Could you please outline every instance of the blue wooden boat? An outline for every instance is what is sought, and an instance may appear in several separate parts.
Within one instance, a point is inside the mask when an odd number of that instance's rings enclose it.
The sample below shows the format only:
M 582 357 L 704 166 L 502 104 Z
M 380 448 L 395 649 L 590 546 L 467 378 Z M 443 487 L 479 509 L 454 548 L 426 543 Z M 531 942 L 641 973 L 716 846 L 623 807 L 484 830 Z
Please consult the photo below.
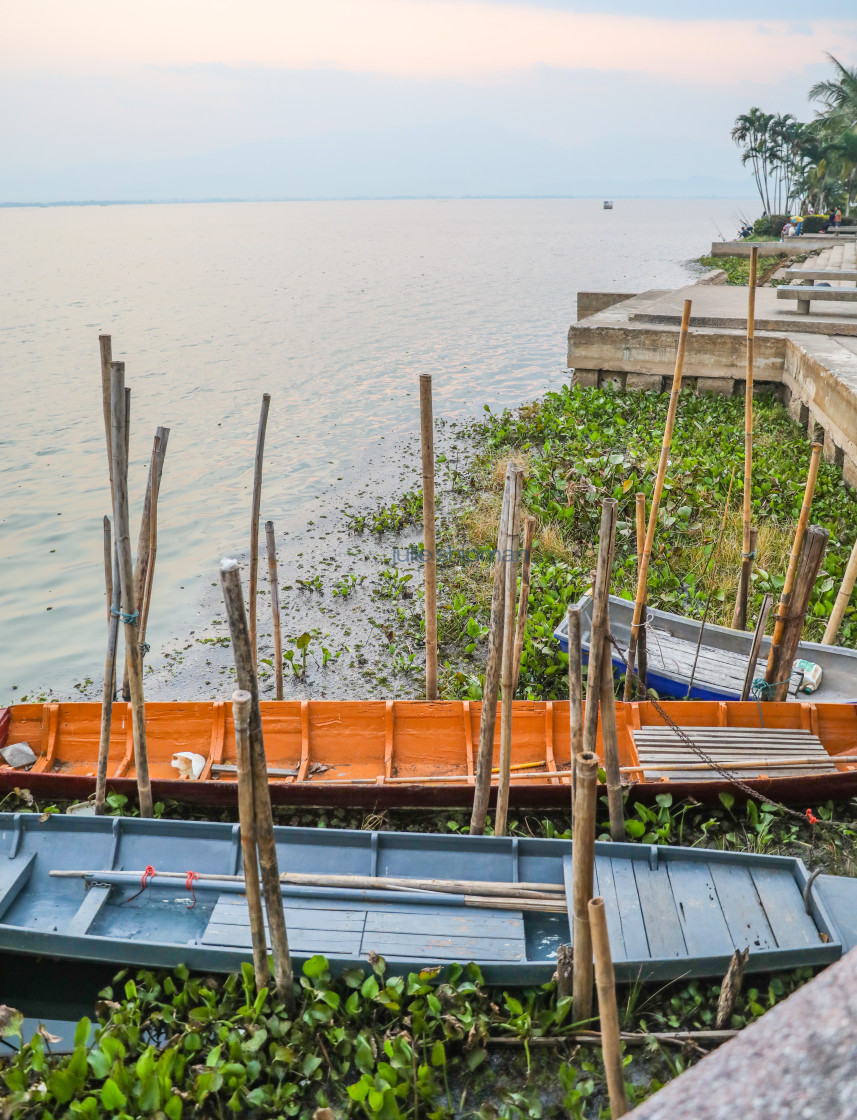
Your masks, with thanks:
M 322 952 L 336 970 L 365 962 L 372 951 L 383 956 L 395 973 L 453 961 L 478 963 L 487 981 L 511 986 L 547 982 L 554 970 L 558 945 L 570 941 L 571 845 L 569 841 L 279 827 L 276 834 L 280 871 L 325 876 L 371 876 L 374 888 L 284 883 L 282 890 L 291 949 L 296 963 Z M 122 965 L 171 967 L 181 963 L 198 970 L 232 972 L 251 955 L 238 826 L 223 823 L 28 814 L 0 814 L 0 953 Z M 749 969 L 757 971 L 830 963 L 857 941 L 857 880 L 817 879 L 803 900 L 809 874 L 799 859 L 673 847 L 597 843 L 595 892 L 604 897 L 617 978 L 627 981 L 722 975 L 735 948 L 750 947 Z M 546 911 L 530 900 L 472 900 L 499 883 L 501 896 L 516 886 L 550 898 Z M 386 878 L 442 880 L 437 889 L 383 889 Z M 148 866 L 156 871 L 141 890 L 141 874 Z
M 706 623 L 694 673 L 693 668 L 701 626 L 700 621 L 649 607 L 647 611 L 647 685 L 662 697 L 714 701 L 740 700 L 753 637 L 752 633 Z M 857 650 L 811 642 L 800 642 L 797 658 L 820 664 L 823 673 L 820 687 L 810 695 L 813 702 L 840 702 L 857 703 Z M 609 600 L 610 628 L 623 652 L 627 650 L 634 608 L 634 602 L 611 595 Z M 592 604 L 591 595 L 586 594 L 576 604 L 581 610 L 581 631 L 584 662 L 588 662 Z M 753 677 L 764 678 L 770 647 L 770 637 L 764 637 Z M 805 700 L 809 697 L 801 691 L 802 674 L 794 672 L 789 687 L 788 700 Z M 553 632 L 564 653 L 568 651 L 567 617 Z M 613 649 L 613 669 L 619 674 L 626 672 L 625 660 Z

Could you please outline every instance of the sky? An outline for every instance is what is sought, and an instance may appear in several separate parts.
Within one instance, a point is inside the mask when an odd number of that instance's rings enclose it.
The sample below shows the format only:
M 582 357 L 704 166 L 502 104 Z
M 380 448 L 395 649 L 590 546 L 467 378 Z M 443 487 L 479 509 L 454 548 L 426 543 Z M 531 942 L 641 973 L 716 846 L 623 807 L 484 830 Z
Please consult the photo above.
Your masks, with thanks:
M 346 197 L 457 194 L 640 194 L 748 196 L 753 191 L 728 134 L 735 116 L 753 105 L 810 119 L 807 88 L 830 71 L 825 52 L 857 65 L 857 2 L 836 0 L 814 7 L 798 0 L 722 0 L 717 6 L 686 0 L 166 0 L 0 0 L 0 201 L 246 197 Z

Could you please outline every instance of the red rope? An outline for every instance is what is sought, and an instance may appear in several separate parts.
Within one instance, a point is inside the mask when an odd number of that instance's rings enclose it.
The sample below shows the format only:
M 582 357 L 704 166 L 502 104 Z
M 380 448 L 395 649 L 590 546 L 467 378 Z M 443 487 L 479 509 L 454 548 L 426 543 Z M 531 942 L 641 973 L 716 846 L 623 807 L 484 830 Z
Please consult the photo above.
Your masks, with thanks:
M 188 909 L 194 908 L 196 904 L 195 894 L 193 888 L 193 881 L 200 878 L 200 874 L 193 871 L 187 871 L 186 888 L 190 893 L 193 900 Z
M 156 874 L 155 868 L 151 865 L 147 865 L 141 877 L 141 886 L 139 891 L 125 899 L 124 902 L 130 901 L 138 897 L 146 888 L 149 880 L 154 878 Z

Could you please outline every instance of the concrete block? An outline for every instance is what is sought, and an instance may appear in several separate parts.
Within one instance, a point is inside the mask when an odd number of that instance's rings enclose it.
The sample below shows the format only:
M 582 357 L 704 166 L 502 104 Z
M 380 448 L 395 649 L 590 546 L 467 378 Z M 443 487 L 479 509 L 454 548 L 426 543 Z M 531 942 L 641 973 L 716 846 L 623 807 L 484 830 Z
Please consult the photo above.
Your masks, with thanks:
M 735 385 L 735 380 L 730 377 L 719 378 L 715 377 L 699 377 L 697 381 L 697 393 L 700 394 L 708 392 L 729 397 L 733 396 Z
M 638 293 L 623 293 L 579 292 L 577 298 L 577 317 L 579 321 L 624 301 L 634 298 Z
M 6 764 L 16 769 L 21 769 L 31 767 L 35 762 L 37 757 L 27 742 L 20 742 L 18 743 L 10 744 L 0 750 L 0 754 Z
M 626 391 L 654 391 L 660 393 L 663 391 L 663 376 L 657 375 L 638 373 L 628 373 L 626 377 L 626 381 L 625 385 Z
M 843 448 L 837 446 L 832 436 L 829 432 L 825 431 L 823 439 L 823 457 L 827 463 L 843 468 L 845 459 Z
M 575 368 L 572 377 L 572 384 L 586 388 L 597 387 L 599 379 L 599 371 L 590 369 L 579 369 Z
M 601 387 L 605 388 L 610 387 L 617 391 L 624 391 L 626 382 L 626 374 L 622 372 L 610 371 L 601 371 L 600 380 Z
M 848 457 L 844 457 L 842 469 L 843 475 L 843 480 L 848 488 L 857 489 L 857 463 Z

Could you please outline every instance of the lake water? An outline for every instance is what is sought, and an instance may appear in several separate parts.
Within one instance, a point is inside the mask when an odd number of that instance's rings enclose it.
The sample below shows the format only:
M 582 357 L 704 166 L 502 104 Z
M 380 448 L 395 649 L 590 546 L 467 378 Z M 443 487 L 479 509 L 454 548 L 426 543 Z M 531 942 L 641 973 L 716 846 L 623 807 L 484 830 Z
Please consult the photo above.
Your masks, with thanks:
M 160 501 L 158 563 L 149 633 L 154 666 L 163 643 L 192 630 L 221 555 L 246 553 L 256 430 L 261 394 L 271 392 L 262 512 L 295 540 L 321 495 L 339 502 L 395 465 L 392 441 L 418 431 L 417 375 L 434 375 L 435 417 L 462 418 L 492 407 L 517 403 L 564 380 L 567 328 L 574 318 L 577 289 L 631 291 L 680 285 L 693 274 L 685 262 L 703 252 L 718 230 L 732 234 L 741 204 L 730 200 L 619 200 L 611 213 L 594 200 L 476 200 L 172 205 L 0 210 L 0 253 L 5 266 L 0 284 L 0 481 L 0 703 L 48 691 L 64 697 L 89 676 L 100 683 L 105 640 L 101 517 L 110 512 L 97 335 L 112 334 L 114 359 L 126 361 L 126 382 L 132 389 L 131 496 L 134 543 L 155 425 L 171 427 Z

